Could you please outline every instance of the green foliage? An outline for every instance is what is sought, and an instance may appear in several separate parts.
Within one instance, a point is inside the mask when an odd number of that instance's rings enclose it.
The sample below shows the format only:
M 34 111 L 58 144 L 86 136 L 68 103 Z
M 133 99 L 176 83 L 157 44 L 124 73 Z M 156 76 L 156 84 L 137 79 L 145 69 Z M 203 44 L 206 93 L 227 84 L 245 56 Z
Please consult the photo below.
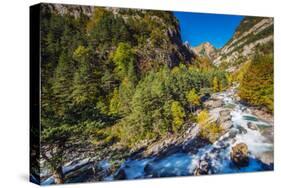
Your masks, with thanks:
M 185 114 L 184 110 L 180 103 L 177 101 L 173 101 L 171 105 L 171 109 L 173 120 L 172 122 L 173 126 L 173 130 L 174 132 L 178 132 L 181 128 L 184 122 Z
M 214 143 L 221 135 L 223 131 L 223 128 L 219 125 L 214 122 L 210 122 L 210 117 L 208 111 L 204 110 L 198 114 L 197 121 L 200 127 L 200 136 L 203 138 L 208 140 L 212 143 Z
M 200 112 L 197 117 L 197 123 L 201 125 L 202 125 L 206 124 L 209 120 L 209 114 L 207 110 L 204 110 Z
M 225 73 L 224 69 L 216 69 L 208 59 L 202 58 L 196 58 L 194 62 L 188 65 L 182 63 L 169 69 L 166 62 L 158 62 L 155 57 L 159 51 L 164 51 L 164 57 L 175 51 L 174 44 L 167 34 L 168 27 L 178 27 L 178 23 L 172 13 L 160 11 L 149 11 L 121 10 L 116 14 L 104 8 L 95 8 L 92 18 L 86 18 L 82 16 L 75 18 L 69 15 L 61 15 L 53 13 L 42 13 L 41 29 L 42 61 L 42 90 L 41 103 L 42 145 L 52 151 L 52 156 L 46 156 L 55 168 L 62 165 L 67 161 L 69 149 L 78 148 L 90 145 L 98 151 L 115 144 L 120 144 L 126 148 L 133 148 L 169 134 L 181 133 L 188 128 L 189 122 L 195 121 L 193 110 L 200 107 L 200 96 L 212 92 L 217 92 L 231 85 L 233 76 Z M 269 93 L 273 92 L 273 82 L 268 75 L 273 66 L 268 58 L 263 58 L 255 63 L 249 63 L 250 68 L 246 67 L 242 69 L 243 74 L 237 76 L 241 82 L 240 93 L 242 98 L 252 103 L 267 105 L 270 109 L 273 104 L 273 96 Z M 213 142 L 221 132 L 220 126 L 208 122 L 209 116 L 207 112 L 202 111 L 198 117 L 198 123 L 201 127 L 201 136 Z M 258 88 L 250 86 L 251 82 L 257 82 Z M 259 46 L 261 51 L 266 52 L 266 47 Z M 259 75 L 260 79 L 253 80 L 254 75 Z M 41 151 L 45 154 L 51 151 Z M 266 71 L 261 69 L 266 67 Z M 249 101 L 253 99 L 258 101 Z
M 106 10 L 103 8 L 97 8 L 95 11 L 87 26 L 88 33 L 90 34 L 90 37 L 94 44 L 102 46 L 113 45 L 111 44 L 115 45 L 121 42 L 129 41 L 131 40 L 131 36 L 129 31 L 122 17 L 115 15 L 111 12 Z
M 130 102 L 134 93 L 135 87 L 137 83 L 138 79 L 136 68 L 136 57 L 134 52 L 130 45 L 126 43 L 119 43 L 117 48 L 115 52 L 114 51 L 113 56 L 112 58 L 115 65 L 115 72 L 118 76 L 121 82 L 118 92 L 114 90 L 115 94 L 114 98 L 112 98 L 111 103 L 111 107 L 112 112 L 118 112 L 121 114 L 125 114 L 130 112 Z M 117 103 L 117 99 L 119 100 Z M 114 110 L 114 106 L 116 107 Z
M 199 95 L 195 92 L 202 89 L 203 86 L 212 86 L 212 81 L 214 76 L 224 76 L 219 72 L 214 71 L 208 72 L 203 72 L 196 69 L 189 69 L 184 65 L 180 64 L 178 67 L 174 67 L 171 71 L 168 67 L 164 67 L 157 71 L 150 71 L 139 81 L 134 91 L 132 98 L 127 103 L 130 110 L 121 120 L 119 123 L 114 126 L 114 135 L 119 138 L 120 142 L 127 146 L 132 147 L 140 142 L 158 137 L 164 136 L 168 133 L 176 133 L 186 129 L 183 125 L 189 116 L 187 109 L 190 107 L 190 104 L 199 105 Z M 123 92 L 123 90 L 115 90 L 112 99 L 112 113 L 116 110 L 115 106 L 121 104 L 119 103 L 125 99 L 120 99 L 120 92 Z M 120 112 L 124 105 L 121 105 L 117 111 Z
M 136 68 L 135 69 L 136 61 L 136 60 L 134 52 L 130 45 L 126 43 L 119 43 L 117 48 L 113 55 L 113 61 L 115 64 L 116 68 L 116 73 L 119 75 L 120 79 L 124 79 L 126 77 L 131 81 L 134 83 L 137 81 Z
M 198 69 L 204 72 L 207 72 L 215 69 L 215 68 L 209 58 L 205 57 L 197 57 L 193 63 L 190 67 L 193 67 Z
M 194 88 L 188 92 L 186 92 L 186 99 L 189 104 L 190 104 L 190 109 L 192 113 L 193 109 L 193 108 L 199 105 L 200 105 L 200 98 L 197 94 L 195 89 Z
M 201 127 L 200 134 L 201 137 L 206 139 L 210 141 L 212 143 L 214 143 L 221 135 L 223 131 L 223 128 L 219 125 L 218 125 L 215 123 L 208 123 L 206 124 Z
M 78 65 L 78 68 L 74 75 L 73 82 L 72 92 L 71 95 L 72 103 L 75 105 L 82 105 L 88 103 L 94 102 L 96 100 L 98 93 L 98 88 L 97 75 L 95 75 L 94 71 L 91 65 L 88 53 L 89 50 L 82 46 L 80 46 L 74 51 L 73 56 L 76 61 Z
M 151 42 L 153 46 L 153 47 L 157 48 L 161 46 L 163 43 L 167 42 L 168 39 L 166 35 L 164 35 L 164 33 L 158 28 L 153 30 L 152 31 L 150 35 Z
M 228 86 L 231 86 L 233 82 L 233 75 L 231 74 L 226 74 L 226 77 Z
M 73 58 L 77 61 L 85 61 L 85 60 L 89 55 L 89 49 L 88 49 L 81 45 L 79 45 L 76 50 L 75 50 L 73 54 Z
M 239 82 L 240 83 L 243 79 L 244 75 L 247 74 L 248 68 L 249 70 L 250 62 L 251 61 L 246 61 L 248 62 L 244 62 L 238 71 L 234 73 L 234 80 Z
M 239 91 L 238 93 L 242 100 L 243 100 L 253 105 L 260 106 L 260 105 L 264 106 L 269 110 L 267 111 L 273 112 L 273 89 L 274 91 L 273 84 L 273 57 L 271 54 L 267 55 L 257 54 L 254 59 L 250 62 L 249 67 L 244 75 L 240 84 Z
M 117 89 L 115 89 L 112 95 L 112 97 L 110 101 L 110 113 L 113 114 L 118 114 L 119 110 L 121 103 L 120 105 L 119 93 Z
M 219 92 L 220 91 L 220 87 L 218 78 L 216 77 L 214 77 L 213 82 L 213 91 L 215 92 Z

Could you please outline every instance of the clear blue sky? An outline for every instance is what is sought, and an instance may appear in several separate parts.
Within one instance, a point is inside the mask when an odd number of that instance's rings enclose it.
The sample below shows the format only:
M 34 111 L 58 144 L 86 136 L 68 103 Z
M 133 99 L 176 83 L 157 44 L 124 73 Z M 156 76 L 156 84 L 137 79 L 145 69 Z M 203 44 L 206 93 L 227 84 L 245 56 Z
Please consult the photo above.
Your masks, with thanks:
M 174 14 L 180 22 L 181 34 L 183 42 L 188 41 L 189 44 L 194 47 L 204 42 L 209 42 L 217 48 L 221 48 L 231 38 L 235 31 L 235 30 L 243 18 L 243 16 L 226 15 L 218 14 L 206 14 L 198 13 L 178 12 L 174 12 Z

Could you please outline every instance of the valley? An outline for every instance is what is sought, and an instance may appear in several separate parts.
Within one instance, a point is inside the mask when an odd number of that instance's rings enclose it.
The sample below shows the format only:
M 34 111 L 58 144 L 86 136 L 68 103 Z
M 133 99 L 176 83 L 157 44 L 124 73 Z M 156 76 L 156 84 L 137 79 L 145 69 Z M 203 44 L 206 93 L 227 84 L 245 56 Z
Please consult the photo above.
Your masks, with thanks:
M 40 169 L 31 169 L 35 172 L 31 178 L 43 185 L 68 183 L 106 181 L 166 177 L 220 174 L 244 172 L 269 171 L 274 169 L 274 115 L 273 46 L 273 18 L 268 18 L 244 16 L 227 43 L 221 48 L 217 48 L 207 41 L 197 46 L 190 46 L 189 41 L 182 41 L 180 22 L 173 12 L 146 10 L 49 4 L 42 4 L 41 40 L 42 50 L 42 73 L 41 126 L 41 131 Z

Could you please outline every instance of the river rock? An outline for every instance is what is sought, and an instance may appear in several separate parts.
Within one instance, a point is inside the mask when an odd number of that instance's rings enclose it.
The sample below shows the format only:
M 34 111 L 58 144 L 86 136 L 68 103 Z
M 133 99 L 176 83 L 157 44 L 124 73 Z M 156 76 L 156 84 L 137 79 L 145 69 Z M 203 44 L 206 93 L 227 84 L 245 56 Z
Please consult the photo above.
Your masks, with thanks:
M 215 108 L 222 107 L 223 103 L 223 101 L 219 99 L 211 99 L 209 100 L 205 102 L 204 101 L 204 106 L 207 108 L 212 109 L 210 108 Z
M 228 138 L 235 138 L 238 133 L 238 130 L 234 128 L 230 129 L 229 133 Z
M 144 173 L 147 175 L 151 174 L 153 170 L 153 168 L 151 164 L 149 163 L 145 165 L 144 169 Z
M 221 126 L 222 126 L 224 130 L 228 130 L 232 128 L 233 126 L 232 121 L 226 121 L 222 123 L 221 122 Z
M 238 124 L 237 128 L 239 132 L 239 134 L 246 134 L 247 132 L 247 130 L 243 127 L 239 125 Z
M 248 128 L 252 130 L 258 130 L 258 129 L 257 125 L 251 122 L 248 122 L 247 125 Z
M 55 184 L 63 184 L 64 182 L 64 177 L 65 179 L 62 169 L 62 167 L 57 168 L 55 171 L 54 170 L 53 176 Z
M 219 116 L 217 120 L 217 123 L 221 125 L 224 129 L 224 130 L 228 130 L 232 127 L 231 114 L 231 110 L 227 109 L 225 109 L 219 112 Z
M 210 167 L 210 163 L 209 165 L 208 161 L 204 160 L 200 160 L 197 167 L 196 167 L 194 171 L 194 175 L 198 176 L 199 175 L 206 175 L 211 173 Z
M 125 180 L 127 176 L 126 177 L 126 173 L 124 169 L 120 169 L 117 174 L 114 175 L 114 180 Z
M 231 120 L 231 110 L 227 109 L 223 110 L 219 112 L 220 117 L 220 121 L 223 122 Z
M 230 154 L 231 159 L 234 164 L 239 167 L 243 167 L 248 166 L 249 162 L 248 150 L 248 146 L 244 143 L 240 143 L 232 147 L 232 150 Z
M 249 107 L 252 113 L 261 119 L 267 121 L 265 122 L 270 122 L 268 123 L 273 124 L 274 122 L 273 114 L 272 114 L 268 112 L 267 111 L 265 108 L 258 108 L 260 109 L 253 107 Z
M 196 154 L 200 148 L 201 148 L 209 144 L 211 144 L 207 140 L 202 138 L 199 136 L 196 137 L 192 139 L 182 147 L 182 150 L 186 152 L 187 153 L 192 154 Z
M 256 156 L 261 162 L 267 165 L 270 165 L 274 163 L 274 156 L 272 151 L 269 151 L 261 153 Z

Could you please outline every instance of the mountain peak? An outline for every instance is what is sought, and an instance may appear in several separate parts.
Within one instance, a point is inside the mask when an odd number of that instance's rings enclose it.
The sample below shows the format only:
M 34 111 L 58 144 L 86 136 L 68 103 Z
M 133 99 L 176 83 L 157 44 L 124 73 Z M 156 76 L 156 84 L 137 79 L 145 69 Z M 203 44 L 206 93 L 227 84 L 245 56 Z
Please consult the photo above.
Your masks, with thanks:
M 216 52 L 217 50 L 210 42 L 206 41 L 208 42 L 204 42 L 197 46 L 192 48 L 196 55 L 197 54 L 199 56 L 204 56 L 210 59 L 211 60 L 215 59 L 216 57 Z

